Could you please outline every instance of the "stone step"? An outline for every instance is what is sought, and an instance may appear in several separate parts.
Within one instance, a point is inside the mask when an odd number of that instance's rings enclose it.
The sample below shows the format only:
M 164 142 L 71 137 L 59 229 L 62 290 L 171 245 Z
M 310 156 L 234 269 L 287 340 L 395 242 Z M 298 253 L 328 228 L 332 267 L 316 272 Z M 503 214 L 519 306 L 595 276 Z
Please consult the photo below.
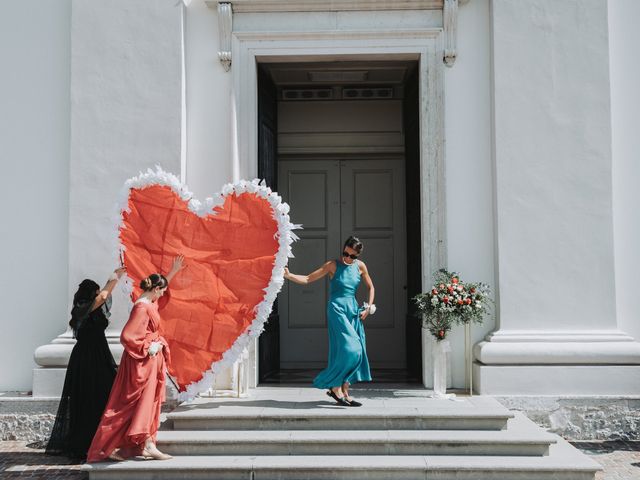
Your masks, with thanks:
M 337 435 L 335 430 L 207 431 L 159 431 L 157 440 L 160 450 L 173 455 L 457 455 L 499 455 L 540 456 L 548 454 L 550 444 L 556 443 L 557 437 L 544 431 L 520 413 L 508 422 L 508 429 L 499 431 L 439 430 L 374 430 L 340 431 Z
M 336 407 L 332 402 L 290 402 L 266 403 L 261 400 L 236 400 L 224 402 L 217 399 L 198 399 L 193 403 L 181 406 L 166 416 L 173 430 L 449 430 L 501 430 L 505 428 L 509 419 L 513 418 L 513 413 L 490 397 L 471 397 L 458 401 L 426 399 L 417 406 L 415 400 L 403 407 L 402 400 L 394 400 L 390 408 L 383 403 L 368 400 L 362 408 Z
M 410 456 L 398 455 L 350 456 L 178 456 L 166 461 L 147 461 L 133 460 L 124 462 L 88 464 L 82 468 L 89 473 L 90 480 L 187 480 L 246 479 L 259 480 L 325 480 L 365 480 L 424 480 L 428 479 L 449 480 L 513 480 L 517 478 L 532 480 L 593 480 L 600 466 L 560 438 L 557 443 L 551 445 L 549 456 Z
M 218 415 L 214 416 L 198 415 L 187 417 L 170 417 L 174 430 L 328 430 L 501 430 L 505 428 L 508 420 L 513 417 L 506 415 L 455 415 L 407 413 L 401 412 L 385 412 L 384 414 L 331 416 L 327 415 L 302 414 L 296 415 L 270 415 L 257 417 L 240 415 Z

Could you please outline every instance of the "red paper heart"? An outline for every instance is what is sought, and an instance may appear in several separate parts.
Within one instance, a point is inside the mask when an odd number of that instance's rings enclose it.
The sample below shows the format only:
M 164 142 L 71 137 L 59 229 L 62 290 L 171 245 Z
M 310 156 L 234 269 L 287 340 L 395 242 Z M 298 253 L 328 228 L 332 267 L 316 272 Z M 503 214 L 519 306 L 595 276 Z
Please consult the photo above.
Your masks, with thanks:
M 119 235 L 128 276 L 133 284 L 133 298 L 141 293 L 139 281 L 154 272 L 168 273 L 177 254 L 184 254 L 187 267 L 175 276 L 170 285 L 170 300 L 161 311 L 161 332 L 169 343 L 172 361 L 170 372 L 175 378 L 181 391 L 189 390 L 189 397 L 210 387 L 212 379 L 202 377 L 224 359 L 228 363 L 233 362 L 247 345 L 250 337 L 258 335 L 282 284 L 282 274 L 294 235 L 289 232 L 294 226 L 289 223 L 288 206 L 266 187 L 244 181 L 233 189 L 229 184 L 216 198 L 221 205 L 211 209 L 214 200 L 207 199 L 209 207 L 188 199 L 190 195 L 174 176 L 159 171 L 144 174 L 129 181 L 127 208 L 123 209 Z

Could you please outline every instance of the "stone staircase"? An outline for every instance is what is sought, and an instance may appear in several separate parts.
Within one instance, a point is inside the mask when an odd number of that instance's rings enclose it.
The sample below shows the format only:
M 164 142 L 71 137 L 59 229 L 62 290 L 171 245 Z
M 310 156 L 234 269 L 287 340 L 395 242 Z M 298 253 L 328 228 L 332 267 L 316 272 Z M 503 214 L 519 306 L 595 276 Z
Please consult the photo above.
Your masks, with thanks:
M 358 408 L 336 407 L 321 391 L 309 388 L 257 388 L 248 399 L 200 398 L 188 405 L 182 405 L 168 415 L 158 436 L 158 447 L 175 457 L 167 461 L 132 460 L 124 462 L 86 465 L 91 479 L 236 479 L 251 480 L 274 479 L 457 479 L 521 479 L 592 480 L 601 467 L 558 436 L 547 433 L 521 414 L 511 412 L 490 397 L 460 397 L 457 401 L 429 399 L 422 389 L 371 389 L 354 391 L 365 406 Z

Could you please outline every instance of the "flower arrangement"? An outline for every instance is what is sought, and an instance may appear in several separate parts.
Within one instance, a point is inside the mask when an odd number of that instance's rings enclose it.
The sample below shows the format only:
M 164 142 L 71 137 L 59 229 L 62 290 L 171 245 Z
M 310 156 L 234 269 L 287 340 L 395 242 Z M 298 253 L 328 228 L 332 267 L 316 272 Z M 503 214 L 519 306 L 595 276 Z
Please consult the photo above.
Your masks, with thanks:
M 425 325 L 437 341 L 443 340 L 455 324 L 482 323 L 483 317 L 488 308 L 491 301 L 490 296 L 490 287 L 483 283 L 464 283 L 456 272 L 449 272 L 443 268 L 434 273 L 434 286 L 427 292 L 416 295 L 413 299 L 417 308 L 417 315 L 424 320 Z

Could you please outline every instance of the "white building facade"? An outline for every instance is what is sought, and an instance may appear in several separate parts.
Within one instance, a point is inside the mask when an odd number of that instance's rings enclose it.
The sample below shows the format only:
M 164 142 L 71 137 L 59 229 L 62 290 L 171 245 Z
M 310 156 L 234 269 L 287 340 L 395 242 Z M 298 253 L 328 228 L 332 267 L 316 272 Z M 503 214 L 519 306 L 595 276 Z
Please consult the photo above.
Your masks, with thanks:
M 640 217 L 637 213 L 640 141 L 632 128 L 639 101 L 640 66 L 631 62 L 640 40 L 633 21 L 640 18 L 640 6 L 631 0 L 552 1 L 548 0 L 275 1 L 271 0 L 204 1 L 20 2 L 5 7 L 1 30 L 8 74 L 0 80 L 6 109 L 2 112 L 3 230 L 3 303 L 0 389 L 55 397 L 73 341 L 65 331 L 72 294 L 83 277 L 102 281 L 114 267 L 110 244 L 116 196 L 125 179 L 157 164 L 181 177 L 200 198 L 213 194 L 227 181 L 271 175 L 291 205 L 292 221 L 305 224 L 294 265 L 302 270 L 339 253 L 341 239 L 355 231 L 369 244 L 364 257 L 377 284 L 381 311 L 367 330 L 374 368 L 429 371 L 429 343 L 415 326 L 406 297 L 430 286 L 431 274 L 441 266 L 495 286 L 496 312 L 473 330 L 475 392 L 494 395 L 640 396 L 640 311 L 635 300 L 635 279 L 640 266 Z M 324 354 L 322 338 L 323 286 L 311 291 L 285 290 L 280 298 L 278 328 L 267 341 L 255 345 L 247 362 L 252 386 L 258 384 L 268 362 L 275 368 L 317 368 Z M 452 387 L 463 387 L 466 382 L 463 333 L 452 333 Z M 119 330 L 127 319 L 127 299 L 118 291 L 108 334 L 117 352 Z

